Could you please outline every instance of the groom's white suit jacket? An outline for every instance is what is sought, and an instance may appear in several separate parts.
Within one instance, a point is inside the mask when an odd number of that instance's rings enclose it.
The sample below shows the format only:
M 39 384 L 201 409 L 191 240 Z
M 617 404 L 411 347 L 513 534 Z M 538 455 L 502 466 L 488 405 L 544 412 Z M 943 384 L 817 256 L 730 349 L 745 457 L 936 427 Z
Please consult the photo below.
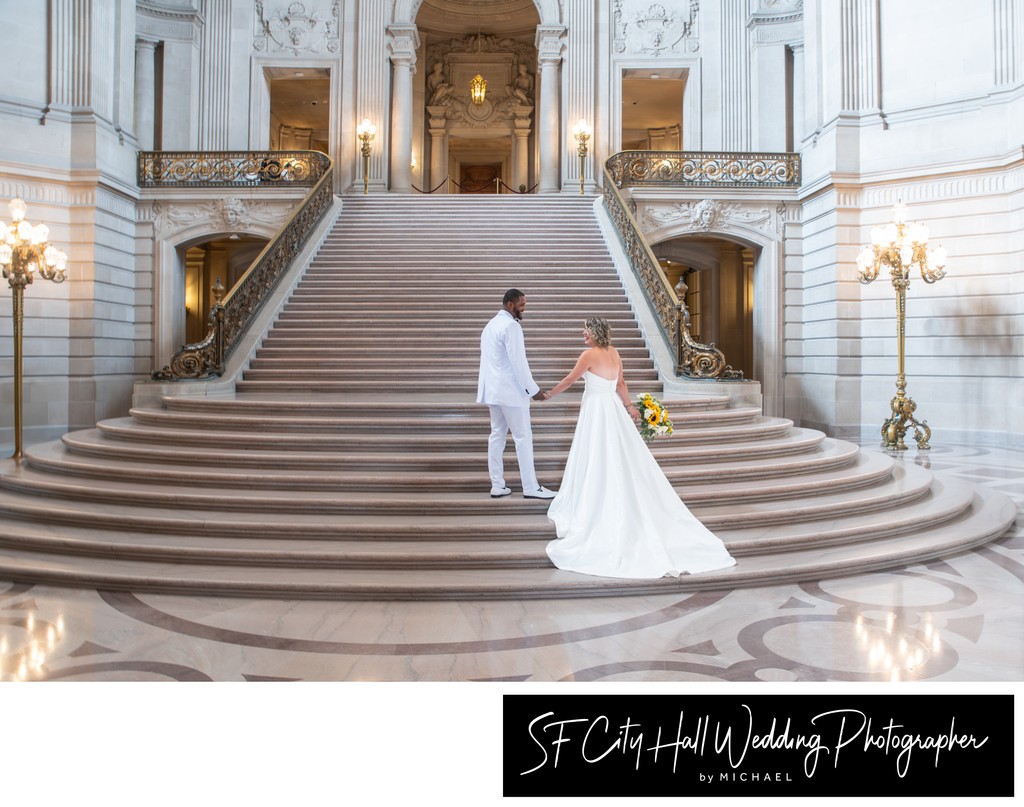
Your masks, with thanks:
M 540 390 L 533 378 L 526 357 L 524 336 L 520 323 L 504 308 L 496 314 L 485 327 L 481 336 L 481 357 L 478 386 L 477 402 L 494 406 L 529 407 L 530 399 Z

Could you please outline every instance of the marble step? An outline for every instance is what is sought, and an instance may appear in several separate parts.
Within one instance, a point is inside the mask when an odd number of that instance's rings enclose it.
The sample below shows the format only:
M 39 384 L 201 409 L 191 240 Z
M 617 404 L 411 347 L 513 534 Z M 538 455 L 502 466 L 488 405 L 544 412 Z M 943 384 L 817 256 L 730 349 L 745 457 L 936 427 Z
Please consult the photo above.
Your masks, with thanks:
M 378 312 L 366 312 L 359 316 L 357 311 L 352 311 L 340 324 L 337 318 L 327 313 L 316 315 L 305 313 L 276 321 L 272 329 L 277 332 L 314 329 L 328 335 L 349 332 L 359 326 L 379 326 L 383 320 L 396 320 L 388 326 L 389 331 L 400 331 L 412 333 L 429 333 L 478 336 L 495 312 L 491 306 L 487 311 L 475 312 L 446 313 L 441 317 L 433 315 L 416 316 L 407 311 L 382 310 Z M 583 320 L 590 309 L 563 312 L 552 309 L 538 312 L 528 309 L 522 323 L 527 339 L 540 331 L 572 338 L 575 344 L 580 344 Z M 622 337 L 636 338 L 641 332 L 629 310 L 615 310 L 605 316 L 616 341 Z
M 118 463 L 96 458 L 73 457 L 56 441 L 29 448 L 21 473 L 0 481 L 5 488 L 35 495 L 160 506 L 170 500 L 187 507 L 232 509 L 247 508 L 301 513 L 313 508 L 342 512 L 351 505 L 348 496 L 362 493 L 414 491 L 435 495 L 486 488 L 486 462 L 478 463 L 480 469 L 412 471 L 371 469 L 314 473 L 295 469 L 241 469 L 210 467 L 175 468 L 155 463 Z M 855 445 L 827 441 L 808 455 L 769 457 L 737 464 L 708 462 L 680 467 L 667 463 L 663 469 L 670 482 L 685 493 L 685 501 L 697 503 L 741 497 L 750 500 L 806 494 L 811 491 L 844 490 L 869 484 L 890 474 L 891 464 L 881 464 L 859 454 Z M 542 483 L 557 489 L 562 469 L 557 462 L 541 468 Z M 506 481 L 515 491 L 521 489 L 517 473 L 507 468 Z M 88 479 L 116 481 L 117 485 L 88 485 Z
M 354 351 L 347 347 L 326 345 L 304 346 L 293 340 L 291 344 L 281 344 L 261 345 L 256 351 L 255 358 L 274 359 L 283 358 L 316 361 L 320 360 L 343 359 L 349 362 L 372 364 L 383 362 L 407 363 L 411 356 L 419 360 L 441 360 L 452 357 L 470 357 L 479 362 L 479 345 L 467 341 L 461 349 L 456 346 L 445 348 L 432 344 L 403 346 L 402 354 L 398 356 L 390 345 L 377 343 L 377 350 L 371 353 L 364 350 Z M 542 353 L 530 358 L 531 366 L 542 362 L 569 361 L 571 367 L 581 351 L 581 345 L 548 346 Z M 651 362 L 649 352 L 641 345 L 624 347 L 617 344 L 616 348 L 624 362 Z
M 450 408 L 451 415 L 436 417 L 436 413 L 417 413 L 414 409 L 388 408 L 377 415 L 364 403 L 360 411 L 359 405 L 335 416 L 326 412 L 307 415 L 289 414 L 285 404 L 278 414 L 268 407 L 256 410 L 234 412 L 211 409 L 204 415 L 191 410 L 132 410 L 132 416 L 138 424 L 166 428 L 182 427 L 283 434 L 301 433 L 371 436 L 385 431 L 389 434 L 418 436 L 427 432 L 437 435 L 487 434 L 491 425 L 487 409 L 481 405 L 465 405 L 460 409 Z M 674 426 L 672 441 L 717 439 L 708 429 L 718 429 L 722 439 L 730 439 L 723 431 L 733 426 L 759 423 L 759 411 L 753 408 L 715 409 L 681 412 L 670 409 Z M 572 434 L 578 415 L 567 409 L 554 409 L 545 402 L 535 406 L 531 419 L 534 434 L 539 440 L 545 433 Z M 381 429 L 381 416 L 387 417 L 387 429 Z M 753 431 L 760 432 L 761 428 L 753 426 Z
M 346 392 L 357 392 L 369 397 L 382 395 L 381 380 L 358 380 L 300 379 L 291 377 L 282 379 L 244 377 L 236 383 L 237 392 L 245 393 L 285 394 L 289 392 L 305 395 L 316 395 Z M 430 389 L 451 394 L 460 393 L 472 399 L 477 389 L 477 378 L 450 378 L 439 372 L 430 385 Z M 414 394 L 423 390 L 425 382 L 414 380 L 396 380 L 386 379 L 386 395 Z M 371 421 L 370 428 L 375 424 L 379 427 L 380 421 Z M 551 378 L 552 384 L 559 379 Z
M 92 456 L 195 465 L 197 449 L 218 448 L 216 464 L 220 466 L 250 466 L 262 464 L 273 468 L 330 466 L 340 461 L 351 462 L 353 457 L 371 457 L 399 453 L 404 461 L 415 462 L 437 453 L 458 457 L 477 454 L 485 438 L 485 432 L 419 436 L 414 441 L 400 435 L 341 434 L 337 435 L 270 434 L 249 436 L 242 445 L 237 433 L 179 429 L 172 434 L 161 428 L 145 428 L 127 417 L 100 422 L 95 429 L 84 429 L 66 434 L 60 440 L 70 452 Z M 676 439 L 659 439 L 651 444 L 651 452 L 658 460 L 699 461 L 714 458 L 735 462 L 750 458 L 798 454 L 816 449 L 824 439 L 822 432 L 795 428 L 780 430 L 755 441 L 717 442 L 692 442 Z M 560 433 L 535 434 L 534 447 L 539 456 L 555 452 L 567 453 L 573 435 L 568 431 Z M 514 446 L 510 439 L 506 454 L 507 462 L 514 465 Z
M 430 492 L 407 490 L 360 492 L 271 492 L 242 501 L 235 491 L 214 491 L 201 496 L 181 488 L 154 489 L 141 483 L 128 483 L 116 489 L 85 485 L 48 479 L 26 467 L 0 483 L 0 513 L 8 518 L 118 532 L 126 530 L 166 534 L 238 536 L 265 534 L 289 541 L 296 538 L 377 540 L 388 538 L 430 540 L 461 537 L 471 541 L 488 532 L 479 523 L 493 521 L 498 536 L 536 537 L 539 524 L 548 535 L 550 527 L 536 519 L 546 514 L 549 502 L 514 495 L 498 500 L 490 499 L 487 488 L 456 492 Z M 766 525 L 826 522 L 904 506 L 927 495 L 933 478 L 919 469 L 891 468 L 868 483 L 852 488 L 833 487 L 824 475 L 821 485 L 788 490 L 775 483 L 772 495 L 758 499 L 748 485 L 737 483 L 687 487 L 680 493 L 693 513 L 715 532 L 737 529 L 764 529 Z M 18 490 L 42 493 L 46 498 L 14 494 Z
M 863 573 L 938 558 L 979 545 L 1002 533 L 1016 515 L 1016 508 L 1006 498 L 985 490 L 978 490 L 970 507 L 956 519 L 929 529 L 861 543 L 809 548 L 742 558 L 736 566 L 723 571 L 646 581 L 633 581 L 580 575 L 551 568 L 495 569 L 482 574 L 480 569 L 446 569 L 430 575 L 415 567 L 404 573 L 393 569 L 335 569 L 312 565 L 299 569 L 268 566 L 142 562 L 117 558 L 21 551 L 15 556 L 0 554 L 0 577 L 54 585 L 174 593 L 336 599 L 385 599 L 546 598 L 629 595 L 779 584 L 786 582 Z
M 382 402 L 371 412 L 366 400 L 357 395 L 333 396 L 301 407 L 286 395 L 267 396 L 266 400 L 199 398 L 164 398 L 164 409 L 134 407 L 129 414 L 140 424 L 195 426 L 281 432 L 304 432 L 314 428 L 328 435 L 346 432 L 372 435 L 380 431 L 381 416 L 387 416 L 389 434 L 408 430 L 419 436 L 433 429 L 445 432 L 486 434 L 490 427 L 487 407 L 472 402 L 472 398 L 452 401 L 448 395 L 434 401 L 396 399 Z M 670 440 L 689 439 L 685 433 L 690 430 L 781 422 L 792 424 L 789 420 L 763 418 L 756 407 L 723 408 L 716 399 L 705 402 L 696 399 L 691 403 L 664 399 L 676 429 Z M 530 410 L 534 433 L 549 432 L 570 433 L 574 430 L 579 408 L 579 397 L 567 393 L 552 400 L 535 404 Z
M 529 295 L 529 300 L 543 296 L 561 298 L 568 295 L 601 294 L 622 290 L 620 281 L 614 271 L 559 272 L 554 274 L 548 269 L 539 269 L 528 273 L 518 272 L 515 279 L 528 281 L 530 287 L 521 289 Z M 293 294 L 303 291 L 311 294 L 336 288 L 340 291 L 374 292 L 380 296 L 380 273 L 348 268 L 341 270 L 335 267 L 311 267 L 305 274 Z M 436 289 L 440 283 L 444 283 L 448 292 L 453 276 L 448 272 L 425 273 L 409 271 L 389 275 L 389 288 L 404 292 L 423 293 Z M 499 302 L 509 286 L 509 279 L 491 274 L 482 275 L 478 268 L 473 277 L 458 276 L 457 280 L 472 280 L 472 290 Z M 466 287 L 460 283 L 458 288 L 451 288 L 454 292 Z
M 335 328 L 330 335 L 320 335 L 318 330 L 310 329 L 300 332 L 293 329 L 285 329 L 270 333 L 263 344 L 269 347 L 288 347 L 306 345 L 312 348 L 323 347 L 357 346 L 378 351 L 394 352 L 393 343 L 376 337 L 374 332 L 361 328 Z M 526 335 L 527 349 L 530 357 L 552 350 L 565 350 L 580 351 L 578 333 L 572 337 L 562 334 L 531 331 Z M 467 329 L 456 334 L 443 330 L 432 333 L 428 344 L 440 350 L 457 348 L 475 352 L 479 356 L 480 328 Z M 398 329 L 393 326 L 388 329 L 388 335 L 396 338 L 401 337 L 411 342 L 410 349 L 423 345 L 423 339 L 415 339 L 416 329 Z M 641 336 L 617 335 L 615 339 L 616 348 L 642 348 L 645 344 Z
M 282 395 L 237 394 L 233 395 L 164 395 L 161 400 L 162 407 L 169 410 L 206 412 L 219 411 L 265 413 L 271 411 L 283 415 L 320 414 L 358 414 L 366 410 L 367 400 L 360 396 L 341 393 L 331 396 L 307 399 Z M 422 391 L 416 394 L 377 401 L 376 405 L 385 406 L 390 413 L 416 416 L 486 414 L 486 407 L 464 397 Z M 714 392 L 716 384 L 694 384 L 701 393 L 685 394 L 663 394 L 659 397 L 672 413 L 703 412 L 713 408 L 719 417 L 729 419 L 760 416 L 760 408 L 752 406 L 733 406 L 730 396 Z M 534 416 L 543 416 L 552 411 L 569 411 L 578 412 L 582 397 L 582 384 L 578 384 L 567 392 L 543 403 L 545 409 L 534 409 Z
M 70 451 L 66 443 L 55 441 L 26 449 L 26 463 L 31 470 L 100 479 L 133 481 L 144 478 L 148 483 L 207 487 L 296 489 L 320 491 L 345 490 L 371 490 L 381 487 L 438 490 L 470 489 L 478 483 L 488 461 L 485 443 L 475 452 L 423 452 L 416 454 L 386 452 L 334 455 L 332 463 L 298 463 L 284 467 L 273 462 L 263 465 L 238 467 L 236 463 L 219 464 L 219 454 L 181 468 L 170 466 L 156 458 L 130 461 L 125 458 L 107 458 Z M 846 465 L 855 458 L 859 450 L 852 444 L 826 440 L 798 454 L 786 452 L 743 457 L 741 463 L 730 457 L 724 461 L 714 452 L 695 456 L 684 448 L 675 451 L 665 450 L 656 454 L 668 479 L 675 484 L 693 485 L 725 478 L 735 481 L 804 474 Z M 568 451 L 535 452 L 535 465 L 550 487 L 558 485 Z M 507 478 L 516 482 L 517 476 L 510 472 Z
M 289 382 L 299 386 L 328 382 L 359 384 L 366 389 L 395 392 L 425 386 L 450 389 L 464 388 L 476 391 L 478 386 L 477 367 L 468 363 L 446 363 L 435 366 L 420 366 L 410 369 L 380 367 L 372 375 L 372 380 L 367 380 L 368 373 L 363 368 L 349 368 L 343 362 L 334 367 L 329 366 L 307 367 L 275 366 L 255 361 L 244 372 L 245 386 L 238 389 L 248 388 L 252 382 Z M 624 370 L 622 376 L 630 387 L 647 386 L 658 380 L 658 372 L 652 367 L 632 367 Z M 553 384 L 572 369 L 572 364 L 561 364 L 540 365 L 532 370 L 538 385 L 543 379 L 542 372 L 548 372 Z
M 50 531 L 33 524 L 14 527 L 7 539 L 23 549 L 148 560 L 163 559 L 190 564 L 215 562 L 234 565 L 274 565 L 294 568 L 313 564 L 338 568 L 475 568 L 483 570 L 521 566 L 550 567 L 544 548 L 554 537 L 553 528 L 544 514 L 534 514 L 509 521 L 482 517 L 459 524 L 460 529 L 449 532 L 450 520 L 425 517 L 422 530 L 407 519 L 382 515 L 348 523 L 336 534 L 283 536 L 272 529 L 251 529 L 247 534 L 157 534 L 135 530 L 101 531 L 80 527 L 58 539 Z M 934 491 L 902 508 L 895 516 L 840 516 L 827 523 L 764 526 L 743 530 L 721 530 L 719 534 L 733 556 L 740 558 L 805 548 L 831 546 L 862 540 L 876 540 L 903 534 L 960 517 L 970 506 L 975 495 L 969 488 L 957 488 L 950 492 L 939 481 Z M 756 540 L 737 537 L 757 530 Z
M 254 378 L 251 371 L 298 374 L 303 378 L 313 378 L 341 373 L 353 373 L 364 378 L 370 373 L 381 380 L 396 374 L 406 378 L 420 378 L 429 381 L 439 374 L 462 377 L 466 380 L 474 380 L 478 376 L 479 356 L 454 352 L 442 359 L 417 362 L 415 371 L 408 370 L 409 361 L 398 356 L 383 359 L 361 356 L 359 351 L 350 350 L 348 355 L 329 357 L 311 357 L 295 351 L 292 355 L 274 356 L 258 355 L 251 360 L 245 374 L 247 378 Z M 578 355 L 569 355 L 530 361 L 532 373 L 539 386 L 548 386 L 560 379 L 573 368 Z M 639 380 L 646 391 L 659 377 L 650 359 L 631 362 L 623 375 L 630 388 Z
M 412 312 L 416 312 L 421 302 L 410 297 L 407 301 L 398 299 L 383 301 L 363 302 L 347 298 L 331 301 L 320 299 L 304 304 L 293 299 L 279 315 L 278 322 L 295 319 L 322 321 L 339 316 L 358 316 L 399 319 L 408 321 Z M 581 300 L 575 299 L 570 302 L 547 301 L 530 305 L 527 312 L 529 325 L 536 318 L 543 320 L 557 319 L 563 322 L 572 317 L 583 318 L 598 310 L 602 317 L 610 321 L 614 319 L 622 323 L 632 319 L 632 310 L 626 300 L 604 301 Z M 451 308 L 450 301 L 446 301 L 445 316 L 481 323 L 480 328 L 496 313 L 497 306 L 493 297 L 471 305 L 463 302 L 457 312 Z M 630 323 L 630 327 L 636 328 L 635 323 Z

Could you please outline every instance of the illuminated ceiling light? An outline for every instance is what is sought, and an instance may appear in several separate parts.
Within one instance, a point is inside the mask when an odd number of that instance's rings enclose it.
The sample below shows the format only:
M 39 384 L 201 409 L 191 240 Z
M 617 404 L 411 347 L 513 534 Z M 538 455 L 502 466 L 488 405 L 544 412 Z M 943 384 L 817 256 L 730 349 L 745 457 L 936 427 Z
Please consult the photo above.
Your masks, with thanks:
M 479 105 L 483 104 L 485 99 L 487 83 L 480 73 L 472 79 L 470 87 L 471 99 L 474 104 Z

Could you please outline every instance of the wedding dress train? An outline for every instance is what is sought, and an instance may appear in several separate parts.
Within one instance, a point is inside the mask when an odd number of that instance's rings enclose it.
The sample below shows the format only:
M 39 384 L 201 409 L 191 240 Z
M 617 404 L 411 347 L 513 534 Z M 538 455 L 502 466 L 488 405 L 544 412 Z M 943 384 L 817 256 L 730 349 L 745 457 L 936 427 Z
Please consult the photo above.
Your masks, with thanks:
M 548 511 L 548 517 L 555 525 L 558 538 L 547 545 L 547 554 L 558 568 L 587 574 L 619 578 L 655 578 L 727 568 L 735 563 L 722 542 L 691 514 L 665 476 L 615 393 L 617 379 L 607 379 L 588 371 L 584 375 L 586 385 L 578 421 L 560 488 Z

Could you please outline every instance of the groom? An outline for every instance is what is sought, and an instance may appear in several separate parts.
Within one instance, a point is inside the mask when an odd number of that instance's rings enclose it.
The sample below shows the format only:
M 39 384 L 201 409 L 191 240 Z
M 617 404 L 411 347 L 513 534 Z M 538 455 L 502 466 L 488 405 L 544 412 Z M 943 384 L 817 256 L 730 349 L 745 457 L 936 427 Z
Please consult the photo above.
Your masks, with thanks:
M 504 479 L 503 454 L 508 432 L 512 431 L 525 498 L 552 499 L 555 493 L 539 485 L 534 466 L 532 436 L 529 410 L 530 398 L 541 402 L 548 397 L 534 381 L 527 362 L 523 332 L 520 324 L 526 305 L 525 293 L 510 288 L 504 295 L 502 308 L 490 321 L 481 334 L 481 356 L 477 402 L 489 405 L 491 429 L 489 441 L 488 462 L 492 498 L 507 497 L 511 492 Z

